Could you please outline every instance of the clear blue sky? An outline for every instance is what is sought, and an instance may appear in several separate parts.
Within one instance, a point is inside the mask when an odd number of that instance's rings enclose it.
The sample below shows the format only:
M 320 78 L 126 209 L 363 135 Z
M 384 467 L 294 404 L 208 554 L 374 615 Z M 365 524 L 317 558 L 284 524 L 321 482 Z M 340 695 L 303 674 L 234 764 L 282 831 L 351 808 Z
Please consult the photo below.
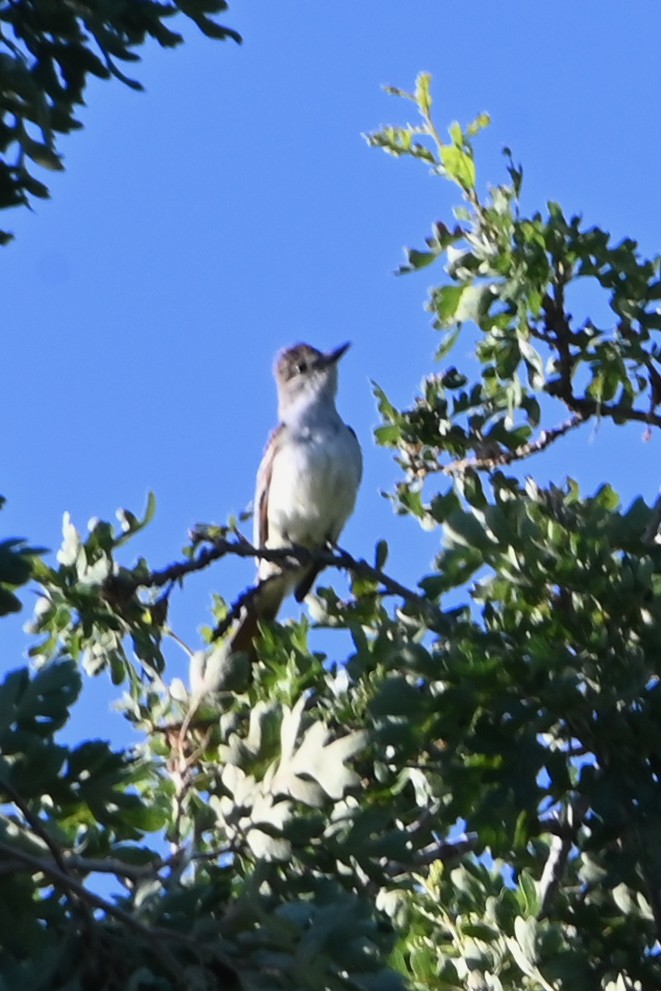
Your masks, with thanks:
M 233 0 L 226 21 L 244 35 L 244 45 L 211 42 L 180 17 L 187 44 L 172 52 L 150 44 L 135 72 L 147 91 L 138 95 L 118 83 L 93 83 L 80 116 L 85 129 L 61 140 L 67 172 L 48 176 L 53 201 L 3 215 L 17 241 L 1 251 L 5 426 L 0 443 L 5 508 L 1 530 L 57 550 L 64 509 L 83 530 L 90 516 L 112 517 L 120 505 L 141 512 L 148 489 L 158 496 L 158 517 L 129 554 L 144 554 L 155 568 L 177 559 L 193 522 L 223 521 L 251 501 L 256 467 L 276 410 L 271 368 L 274 351 L 301 339 L 325 348 L 351 339 L 353 347 L 342 363 L 339 406 L 361 437 L 367 466 L 358 509 L 342 540 L 353 553 L 370 557 L 375 542 L 385 535 L 394 549 L 388 570 L 406 582 L 423 575 L 439 546 L 440 533 L 423 534 L 408 520 L 396 519 L 380 494 L 397 476 L 389 453 L 375 448 L 370 435 L 377 419 L 369 382 L 375 378 L 398 404 L 408 402 L 431 365 L 436 340 L 423 306 L 429 285 L 442 279 L 441 267 L 404 279 L 392 278 L 404 245 L 420 245 L 433 220 L 448 220 L 455 197 L 450 187 L 413 162 L 398 162 L 366 146 L 360 134 L 387 122 L 404 122 L 413 109 L 381 92 L 382 83 L 410 88 L 419 69 L 432 72 L 438 124 L 488 111 L 494 122 L 476 145 L 482 183 L 505 177 L 501 149 L 506 143 L 525 167 L 525 206 L 533 210 L 552 198 L 619 237 L 631 234 L 648 254 L 659 251 L 661 206 L 659 163 L 661 147 L 661 6 L 654 0 L 624 4 L 610 0 L 541 4 L 523 0 L 467 6 L 435 0 L 367 0 L 332 4 Z M 652 500 L 659 486 L 659 437 L 645 444 L 638 428 L 618 432 L 603 425 L 596 433 L 585 432 L 527 469 L 559 483 L 570 473 L 588 490 L 609 479 L 628 501 L 639 492 Z M 249 562 L 220 564 L 175 594 L 171 619 L 178 633 L 194 647 L 214 590 L 232 599 L 253 577 Z M 125 738 L 118 717 L 109 715 L 114 689 L 101 677 L 87 692 L 75 732 Z M 2 625 L 2 670 L 19 665 L 32 599 L 24 612 Z M 172 647 L 172 674 L 185 675 L 186 658 Z M 341 656 L 345 643 L 326 638 L 324 648 Z

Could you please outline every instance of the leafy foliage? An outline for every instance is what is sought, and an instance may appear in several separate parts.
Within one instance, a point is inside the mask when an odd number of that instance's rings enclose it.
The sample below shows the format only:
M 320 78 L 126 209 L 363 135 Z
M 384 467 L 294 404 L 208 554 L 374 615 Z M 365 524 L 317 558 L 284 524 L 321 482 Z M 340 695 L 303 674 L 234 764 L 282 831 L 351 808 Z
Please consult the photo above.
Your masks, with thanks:
M 84 537 L 66 515 L 57 563 L 51 567 L 18 542 L 4 544 L 0 575 L 10 594 L 33 574 L 42 592 L 32 623 L 34 671 L 13 671 L 0 688 L 0 885 L 0 972 L 5 987 L 94 988 L 398 989 L 488 991 L 630 991 L 661 987 L 661 866 L 656 841 L 661 825 L 661 715 L 658 631 L 661 624 L 661 503 L 623 505 L 609 481 L 588 496 L 569 478 L 544 487 L 517 474 L 519 465 L 597 418 L 658 428 L 658 260 L 641 260 L 632 241 L 613 246 L 605 233 L 564 217 L 558 206 L 526 218 L 520 205 L 522 174 L 508 153 L 509 183 L 479 194 L 473 143 L 486 117 L 441 139 L 432 119 L 430 80 L 424 74 L 408 96 L 420 110 L 421 125 L 384 128 L 368 140 L 398 156 L 410 155 L 459 188 L 463 201 L 451 225 L 437 224 L 424 250 L 409 251 L 406 272 L 445 261 L 444 276 L 429 298 L 443 367 L 425 381 L 411 409 L 397 409 L 377 385 L 378 442 L 394 451 L 401 470 L 392 505 L 443 540 L 432 567 L 411 590 L 385 572 L 388 544 L 379 541 L 371 564 L 339 550 L 318 552 L 318 564 L 349 570 L 352 594 L 343 602 L 331 588 L 319 590 L 311 608 L 318 625 L 351 632 L 351 654 L 328 658 L 309 649 L 307 622 L 264 627 L 256 660 L 227 652 L 224 636 L 247 597 L 215 600 L 205 642 L 191 654 L 190 683 L 168 678 L 168 602 L 182 582 L 230 554 L 256 556 L 235 523 L 197 529 L 179 561 L 155 571 L 143 560 L 124 564 L 125 548 L 154 515 L 153 497 L 143 518 L 122 510 L 118 527 L 95 519 Z M 126 686 L 120 708 L 139 734 L 140 746 L 122 753 L 97 740 L 66 748 L 56 737 L 81 689 L 80 668 Z M 598 329 L 587 316 L 577 325 L 565 308 L 569 287 L 588 279 L 597 284 L 611 310 L 613 325 Z M 460 368 L 444 364 L 460 339 L 475 349 Z M 112 897 L 99 894 L 101 875 L 113 879 Z
M 0 616 L 13 612 L 19 611 L 21 607 L 20 601 L 15 593 L 18 588 L 27 583 L 32 574 L 34 561 L 41 550 L 28 547 L 24 541 L 19 539 L 9 539 L 0 542 Z M 5 499 L 0 496 L 0 509 L 4 505 Z
M 29 197 L 48 198 L 49 192 L 44 182 L 33 174 L 33 169 L 60 170 L 64 167 L 56 143 L 57 136 L 82 127 L 75 115 L 75 108 L 84 104 L 84 92 L 90 75 L 103 79 L 117 78 L 134 89 L 142 89 L 140 83 L 124 74 L 118 63 L 140 61 L 135 49 L 150 37 L 166 48 L 181 44 L 182 36 L 168 27 L 166 21 L 179 12 L 192 20 L 210 38 L 241 40 L 235 31 L 218 23 L 212 16 L 228 9 L 225 0 L 174 0 L 165 3 L 154 0 L 102 0 L 42 2 L 38 0 L 16 0 L 0 5 L 0 204 L 0 208 L 29 204 Z M 0 243 L 6 243 L 12 235 L 0 231 Z

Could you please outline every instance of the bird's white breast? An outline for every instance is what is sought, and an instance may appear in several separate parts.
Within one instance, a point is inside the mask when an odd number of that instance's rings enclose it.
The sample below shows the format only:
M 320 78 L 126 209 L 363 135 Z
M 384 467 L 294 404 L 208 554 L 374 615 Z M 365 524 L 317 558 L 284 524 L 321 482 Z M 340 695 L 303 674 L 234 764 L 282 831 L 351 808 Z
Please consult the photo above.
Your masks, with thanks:
M 339 418 L 337 423 L 289 428 L 273 464 L 268 496 L 268 544 L 272 546 L 295 544 L 312 547 L 321 546 L 329 539 L 336 540 L 353 509 L 362 472 L 362 459 L 359 445 L 354 435 Z

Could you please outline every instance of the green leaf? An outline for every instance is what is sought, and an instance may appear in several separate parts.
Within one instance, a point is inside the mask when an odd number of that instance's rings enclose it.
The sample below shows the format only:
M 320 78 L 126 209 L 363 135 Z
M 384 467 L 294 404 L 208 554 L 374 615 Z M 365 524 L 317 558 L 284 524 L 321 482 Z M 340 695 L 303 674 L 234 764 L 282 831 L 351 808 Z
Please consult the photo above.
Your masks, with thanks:
M 384 540 L 379 540 L 376 545 L 375 550 L 375 568 L 380 571 L 384 568 L 388 558 L 388 543 Z
M 400 267 L 396 274 L 407 274 L 413 271 L 425 268 L 432 264 L 439 256 L 438 252 L 432 251 L 419 251 L 415 249 L 407 249 L 406 253 L 407 259 L 407 265 Z
M 422 72 L 417 75 L 415 86 L 414 98 L 423 116 L 429 117 L 431 113 L 432 99 L 430 90 L 431 84 L 431 74 Z
M 382 682 L 370 705 L 370 710 L 373 716 L 403 716 L 410 717 L 419 715 L 424 701 L 419 691 L 410 684 L 404 676 L 391 676 Z
M 24 684 L 24 688 L 14 707 L 14 718 L 19 728 L 25 728 L 41 736 L 47 736 L 64 725 L 68 718 L 70 707 L 78 696 L 81 688 L 81 679 L 75 663 L 71 659 L 49 664 L 37 671 Z
M 435 359 L 438 361 L 442 361 L 453 349 L 461 333 L 461 326 L 457 326 L 443 335 L 442 341 L 435 354 Z
M 16 595 L 4 588 L 0 588 L 0 615 L 6 615 L 12 613 L 19 612 L 22 608 L 22 604 Z
M 360 779 L 355 771 L 345 765 L 347 760 L 354 756 L 365 746 L 366 738 L 363 732 L 355 732 L 330 741 L 330 730 L 321 722 L 314 722 L 303 735 L 300 745 L 296 746 L 294 738 L 298 733 L 300 719 L 304 702 L 304 697 L 293 709 L 284 715 L 281 729 L 282 753 L 277 771 L 271 786 L 273 793 L 291 795 L 316 806 L 319 802 L 318 798 L 312 798 L 305 779 L 313 778 L 328 796 L 337 800 L 343 797 L 347 789 L 356 785 Z
M 476 516 L 468 512 L 457 511 L 450 514 L 445 520 L 444 529 L 447 545 L 451 547 L 459 546 L 471 549 L 486 548 L 490 546 L 492 542 L 484 527 L 479 521 Z
M 475 191 L 476 173 L 475 163 L 469 153 L 454 145 L 445 145 L 440 149 L 441 162 L 448 177 L 454 181 L 466 192 L 472 193 Z
M 0 542 L 0 583 L 14 587 L 25 584 L 31 576 L 33 567 L 33 557 L 40 551 L 35 548 L 29 548 L 22 539 L 6 539 Z
M 458 307 L 466 287 L 462 285 L 447 285 L 435 290 L 433 297 L 433 305 L 439 320 L 440 326 L 443 327 L 455 322 Z
M 119 547 L 123 545 L 128 539 L 141 531 L 151 523 L 155 515 L 157 506 L 155 494 L 149 490 L 147 497 L 147 503 L 144 515 L 142 519 L 138 519 L 130 510 L 119 509 L 116 514 L 124 532 L 122 536 L 114 539 L 110 542 L 110 546 Z
M 59 156 L 47 145 L 33 139 L 24 131 L 19 138 L 22 147 L 27 156 L 38 165 L 49 170 L 62 171 L 64 167 Z

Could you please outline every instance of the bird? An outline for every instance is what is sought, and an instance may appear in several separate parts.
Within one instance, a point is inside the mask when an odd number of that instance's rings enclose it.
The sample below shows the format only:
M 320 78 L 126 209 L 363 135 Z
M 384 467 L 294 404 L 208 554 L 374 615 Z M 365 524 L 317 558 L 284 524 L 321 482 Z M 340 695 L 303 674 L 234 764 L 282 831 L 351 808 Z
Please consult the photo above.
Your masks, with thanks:
M 336 407 L 338 383 L 338 363 L 351 344 L 347 343 L 325 353 L 308 344 L 298 343 L 279 352 L 274 363 L 274 375 L 277 387 L 279 423 L 270 436 L 257 473 L 253 518 L 254 546 L 268 549 L 298 547 L 312 551 L 335 544 L 354 509 L 363 471 L 362 451 L 355 433 L 342 419 Z M 282 564 L 259 558 L 256 589 L 244 607 L 230 642 L 231 652 L 244 651 L 254 658 L 260 623 L 274 620 L 285 598 L 293 592 L 296 601 L 301 602 L 309 592 L 322 566 L 314 563 L 283 568 Z

